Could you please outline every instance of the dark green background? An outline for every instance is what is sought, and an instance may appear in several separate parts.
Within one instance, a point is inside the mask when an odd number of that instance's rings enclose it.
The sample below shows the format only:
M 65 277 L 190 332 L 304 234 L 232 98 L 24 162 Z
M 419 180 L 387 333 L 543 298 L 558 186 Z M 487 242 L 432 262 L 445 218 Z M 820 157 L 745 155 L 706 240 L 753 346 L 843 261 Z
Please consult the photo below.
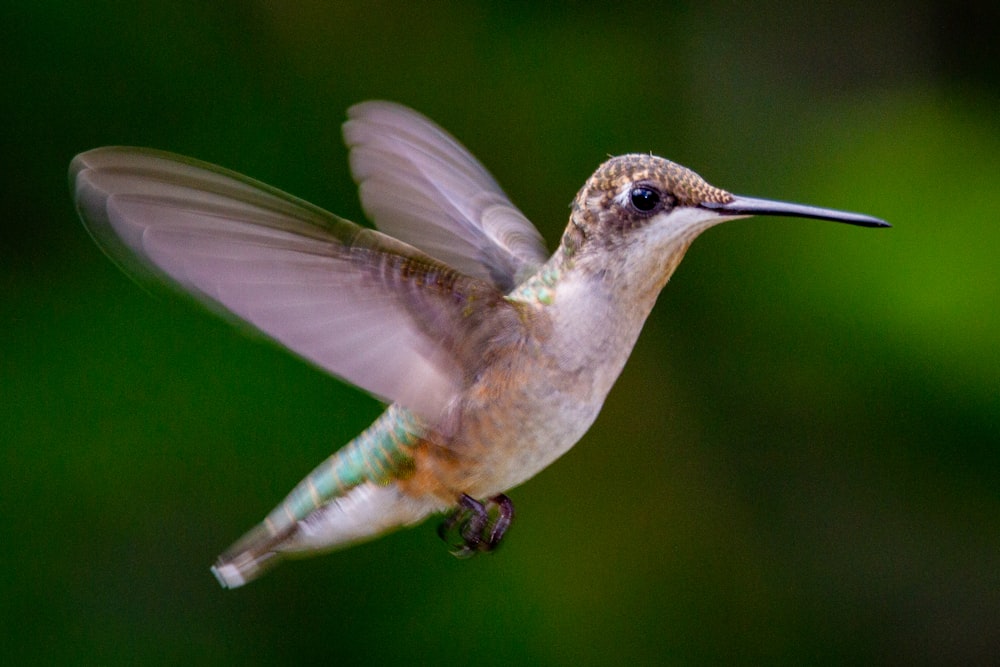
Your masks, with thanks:
M 0 659 L 5 664 L 566 664 L 942 662 L 997 659 L 1000 648 L 1000 88 L 997 3 L 916 2 L 623 4 L 609 3 L 461 3 L 323 3 L 5 3 L 0 13 L 2 212 L 0 219 Z M 886 231 L 787 219 L 756 219 L 715 228 L 696 243 L 663 295 L 594 429 L 564 459 L 512 494 L 520 516 L 499 554 L 464 562 L 448 556 L 431 523 L 343 552 L 285 565 L 244 590 L 221 591 L 207 569 L 217 554 L 265 514 L 313 465 L 368 424 L 380 409 L 375 401 L 178 300 L 151 297 L 118 272 L 89 239 L 73 212 L 64 174 L 74 153 L 105 144 L 150 145 L 226 165 L 354 219 L 361 218 L 339 133 L 345 107 L 371 97 L 411 104 L 453 132 L 488 166 L 553 246 L 577 189 L 607 154 L 646 150 L 677 160 L 733 192 L 865 211 L 895 223 Z

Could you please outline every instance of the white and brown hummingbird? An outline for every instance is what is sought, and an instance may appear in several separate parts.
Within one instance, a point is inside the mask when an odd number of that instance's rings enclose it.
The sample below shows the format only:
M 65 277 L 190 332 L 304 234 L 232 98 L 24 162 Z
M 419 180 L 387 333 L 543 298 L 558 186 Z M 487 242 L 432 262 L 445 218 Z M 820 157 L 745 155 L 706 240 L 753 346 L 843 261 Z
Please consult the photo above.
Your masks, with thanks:
M 343 130 L 364 210 L 379 230 L 364 228 L 271 187 L 222 168 L 172 154 L 142 148 L 104 147 L 80 154 L 70 164 L 71 189 L 82 221 L 101 248 L 133 278 L 176 286 L 213 310 L 254 329 L 316 366 L 363 389 L 389 405 L 370 427 L 319 465 L 260 523 L 219 557 L 212 570 L 223 587 L 238 587 L 254 579 L 289 554 L 325 551 L 362 541 L 442 512 L 451 512 L 439 531 L 460 556 L 495 549 L 514 517 L 507 491 L 534 476 L 573 446 L 591 426 L 619 375 L 658 296 L 694 239 L 711 226 L 755 214 L 821 219 L 869 227 L 889 227 L 885 221 L 865 215 L 733 195 L 710 185 L 690 169 L 650 154 L 629 154 L 607 159 L 585 183 L 572 202 L 569 223 L 554 254 L 549 255 L 537 230 L 507 197 L 484 167 L 448 133 L 412 110 L 388 102 L 367 102 L 351 107 Z

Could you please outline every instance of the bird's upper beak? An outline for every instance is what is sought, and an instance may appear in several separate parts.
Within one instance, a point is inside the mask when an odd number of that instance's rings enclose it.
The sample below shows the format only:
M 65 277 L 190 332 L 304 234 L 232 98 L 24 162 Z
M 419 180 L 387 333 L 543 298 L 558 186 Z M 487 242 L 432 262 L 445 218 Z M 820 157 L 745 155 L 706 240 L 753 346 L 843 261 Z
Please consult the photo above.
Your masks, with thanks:
M 799 204 L 746 197 L 734 195 L 730 201 L 724 203 L 714 202 L 703 202 L 701 208 L 715 211 L 722 215 L 744 216 L 757 215 L 782 216 L 820 219 L 867 227 L 891 227 L 890 224 L 878 218 L 862 214 Z

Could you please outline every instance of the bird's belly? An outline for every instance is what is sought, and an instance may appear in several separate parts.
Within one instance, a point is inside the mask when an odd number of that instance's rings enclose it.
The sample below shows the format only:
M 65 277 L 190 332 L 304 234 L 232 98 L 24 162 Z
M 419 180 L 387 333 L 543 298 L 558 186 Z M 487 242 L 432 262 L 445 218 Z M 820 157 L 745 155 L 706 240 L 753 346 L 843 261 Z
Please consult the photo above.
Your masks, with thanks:
M 459 401 L 457 427 L 447 448 L 455 455 L 459 477 L 448 487 L 480 498 L 502 493 L 532 477 L 574 446 L 592 425 L 626 361 L 640 329 L 642 321 L 593 304 L 602 291 L 587 283 L 561 285 L 560 295 L 546 313 L 546 323 L 516 345 L 487 356 L 475 380 Z
M 493 401 L 488 408 L 464 415 L 462 433 L 455 444 L 455 451 L 461 458 L 466 472 L 462 491 L 476 497 L 489 497 L 506 491 L 533 477 L 576 444 L 593 423 L 603 402 L 603 394 L 597 401 L 581 399 L 576 392 L 563 392 L 547 386 L 547 391 L 512 392 Z

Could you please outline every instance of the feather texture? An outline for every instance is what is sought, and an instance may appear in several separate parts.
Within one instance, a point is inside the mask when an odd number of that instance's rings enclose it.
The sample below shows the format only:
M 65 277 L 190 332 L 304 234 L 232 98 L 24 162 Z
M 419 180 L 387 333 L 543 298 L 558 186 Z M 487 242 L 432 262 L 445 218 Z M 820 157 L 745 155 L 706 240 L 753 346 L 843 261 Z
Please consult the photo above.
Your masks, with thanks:
M 389 402 L 396 401 L 432 422 L 461 387 L 465 338 L 473 335 L 478 319 L 469 316 L 471 300 L 479 306 L 505 303 L 493 285 L 461 274 L 412 247 L 373 230 L 363 228 L 270 187 L 224 169 L 171 154 L 144 149 L 110 147 L 81 154 L 71 163 L 70 176 L 77 207 L 88 230 L 111 258 L 140 281 L 166 282 L 188 293 L 213 310 L 233 316 L 307 360 Z
M 393 103 L 372 100 L 350 107 L 344 129 L 345 141 L 351 149 L 350 163 L 365 212 L 380 230 L 412 245 L 464 273 L 490 282 L 506 294 L 538 269 L 549 258 L 542 238 L 530 221 L 513 205 L 487 170 L 450 134 L 417 112 Z

